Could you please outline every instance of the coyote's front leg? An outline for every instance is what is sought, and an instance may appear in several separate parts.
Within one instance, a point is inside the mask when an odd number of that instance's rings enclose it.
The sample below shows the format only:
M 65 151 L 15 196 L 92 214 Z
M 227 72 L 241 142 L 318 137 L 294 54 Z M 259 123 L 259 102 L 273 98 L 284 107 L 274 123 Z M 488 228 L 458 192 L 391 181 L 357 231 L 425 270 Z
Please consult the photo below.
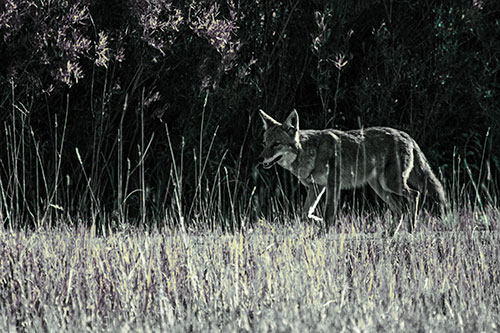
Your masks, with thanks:
M 309 218 L 317 222 L 322 222 L 323 220 L 322 218 L 315 215 L 314 216 L 314 212 L 321 198 L 324 193 L 326 188 L 322 187 L 321 191 L 317 194 L 318 187 L 313 184 L 312 184 L 307 187 L 307 195 L 306 200 L 304 206 L 304 210 L 307 214 L 307 218 Z
M 333 163 L 330 164 L 336 166 L 330 169 L 328 175 L 328 179 L 326 188 L 327 190 L 326 200 L 325 219 L 325 224 L 327 233 L 330 227 L 330 226 L 336 224 L 338 204 L 340 197 L 341 186 L 340 175 L 340 168 Z
M 340 195 L 340 190 L 337 188 L 330 189 L 330 187 L 327 192 L 326 200 L 327 200 L 325 215 L 325 220 L 326 230 L 328 231 L 330 227 L 331 226 L 336 224 L 337 213 L 338 203 Z

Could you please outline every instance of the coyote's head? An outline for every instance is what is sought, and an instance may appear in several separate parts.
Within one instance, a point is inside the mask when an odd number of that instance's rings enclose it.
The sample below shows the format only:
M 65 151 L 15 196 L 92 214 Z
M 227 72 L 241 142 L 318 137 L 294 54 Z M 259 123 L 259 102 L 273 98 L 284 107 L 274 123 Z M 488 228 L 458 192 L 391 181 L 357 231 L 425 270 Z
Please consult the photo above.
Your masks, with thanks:
M 289 168 L 291 163 L 296 159 L 300 148 L 299 135 L 299 120 L 297 112 L 294 109 L 282 125 L 260 109 L 259 112 L 264 123 L 264 141 L 265 147 L 259 157 L 258 162 L 263 165 L 263 167 L 267 169 L 271 167 L 276 163 L 280 164 L 283 168 Z

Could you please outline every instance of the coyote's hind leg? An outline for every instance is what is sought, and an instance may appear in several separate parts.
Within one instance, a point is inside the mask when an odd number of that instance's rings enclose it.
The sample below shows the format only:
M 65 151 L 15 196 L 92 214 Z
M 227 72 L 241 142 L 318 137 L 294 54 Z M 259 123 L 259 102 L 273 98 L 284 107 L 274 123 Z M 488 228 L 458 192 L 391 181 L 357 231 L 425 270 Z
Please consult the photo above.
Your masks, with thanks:
M 413 167 L 413 154 L 410 154 L 399 161 L 387 165 L 383 173 L 375 180 L 369 183 L 371 186 L 383 200 L 387 202 L 393 211 L 402 217 L 405 210 L 403 209 L 404 203 L 403 198 L 405 199 L 408 205 L 406 211 L 410 213 L 408 224 L 409 231 L 412 230 L 416 221 L 417 211 L 420 194 L 418 190 L 411 188 L 408 184 L 408 179 Z

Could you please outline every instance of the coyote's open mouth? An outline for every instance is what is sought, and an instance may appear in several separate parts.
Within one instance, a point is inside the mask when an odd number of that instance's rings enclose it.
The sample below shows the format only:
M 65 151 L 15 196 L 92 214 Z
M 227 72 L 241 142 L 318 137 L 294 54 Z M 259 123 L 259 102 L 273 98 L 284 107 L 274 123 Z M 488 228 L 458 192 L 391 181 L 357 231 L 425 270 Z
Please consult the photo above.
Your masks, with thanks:
M 277 156 L 272 159 L 273 160 L 268 161 L 264 161 L 262 164 L 265 169 L 269 169 L 270 168 L 280 160 L 283 155 L 277 155 Z

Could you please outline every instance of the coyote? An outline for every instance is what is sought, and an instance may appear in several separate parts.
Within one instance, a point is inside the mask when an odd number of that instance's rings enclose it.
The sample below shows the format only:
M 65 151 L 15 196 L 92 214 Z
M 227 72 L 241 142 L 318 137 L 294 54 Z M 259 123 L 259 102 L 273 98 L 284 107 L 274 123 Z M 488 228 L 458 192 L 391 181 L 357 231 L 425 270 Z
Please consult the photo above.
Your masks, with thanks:
M 321 197 L 326 189 L 326 210 L 324 215 L 327 229 L 335 221 L 340 193 L 340 189 L 352 189 L 368 184 L 396 215 L 402 217 L 403 197 L 415 213 L 422 195 L 430 194 L 435 198 L 443 214 L 447 206 L 447 202 L 443 186 L 431 169 L 423 153 L 413 138 L 405 132 L 387 127 L 372 127 L 356 130 L 344 131 L 331 129 L 317 130 L 300 130 L 298 113 L 294 109 L 282 125 L 260 109 L 259 111 L 264 123 L 264 139 L 265 147 L 259 157 L 259 163 L 267 169 L 277 164 L 293 173 L 307 189 L 307 195 L 305 203 L 305 212 L 309 218 L 318 221 L 323 220 L 313 214 Z

